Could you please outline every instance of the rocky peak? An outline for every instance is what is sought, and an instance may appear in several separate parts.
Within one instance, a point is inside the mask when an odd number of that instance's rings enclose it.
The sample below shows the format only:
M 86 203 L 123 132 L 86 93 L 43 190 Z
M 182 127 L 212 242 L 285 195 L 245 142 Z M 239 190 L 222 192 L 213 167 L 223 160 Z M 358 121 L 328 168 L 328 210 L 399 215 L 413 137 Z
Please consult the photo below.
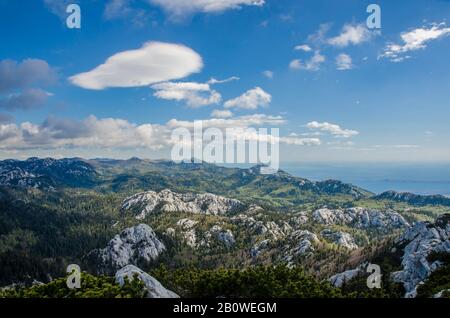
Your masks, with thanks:
M 150 262 L 156 259 L 166 248 L 164 244 L 158 239 L 151 227 L 145 224 L 141 224 L 134 227 L 128 228 L 124 230 L 113 238 L 104 249 L 91 251 L 91 256 L 95 256 L 99 261 L 99 272 L 111 272 L 130 264 L 136 264 L 140 261 Z

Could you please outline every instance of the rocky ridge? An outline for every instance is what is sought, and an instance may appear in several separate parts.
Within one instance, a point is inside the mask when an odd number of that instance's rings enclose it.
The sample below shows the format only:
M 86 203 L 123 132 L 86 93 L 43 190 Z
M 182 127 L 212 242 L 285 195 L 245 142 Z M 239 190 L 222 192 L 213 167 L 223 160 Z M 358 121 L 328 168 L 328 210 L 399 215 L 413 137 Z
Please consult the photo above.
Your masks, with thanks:
M 363 229 L 372 228 L 377 228 L 381 230 L 393 229 L 407 227 L 409 224 L 400 214 L 392 210 L 384 211 L 359 207 L 354 208 L 340 209 L 331 209 L 325 208 L 316 210 L 312 214 L 313 220 L 318 223 L 328 225 L 334 225 L 334 224 L 351 226 L 357 228 Z
M 404 253 L 402 259 L 402 270 L 392 273 L 391 277 L 396 282 L 402 283 L 406 291 L 405 297 L 412 298 L 417 296 L 417 287 L 421 284 L 428 278 L 431 273 L 443 264 L 439 261 L 431 261 L 427 258 L 433 253 L 450 253 L 450 214 L 445 214 L 438 218 L 434 224 L 429 222 L 417 222 L 411 227 L 397 240 L 397 244 L 407 244 L 404 248 Z
M 125 211 L 137 211 L 136 219 L 143 219 L 148 215 L 159 211 L 164 212 L 180 212 L 210 215 L 223 215 L 235 212 L 245 208 L 244 204 L 237 200 L 224 197 L 208 193 L 200 194 L 196 194 L 188 193 L 184 194 L 176 193 L 168 189 L 158 192 L 150 191 L 136 194 L 126 199 L 121 207 Z

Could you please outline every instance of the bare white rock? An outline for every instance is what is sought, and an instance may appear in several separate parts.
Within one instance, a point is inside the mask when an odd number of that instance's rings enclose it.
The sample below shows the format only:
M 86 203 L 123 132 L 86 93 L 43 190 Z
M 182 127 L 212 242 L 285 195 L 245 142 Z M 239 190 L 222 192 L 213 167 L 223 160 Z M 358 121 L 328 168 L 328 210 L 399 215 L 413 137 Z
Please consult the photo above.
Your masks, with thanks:
M 147 298 L 180 298 L 177 294 L 167 289 L 157 280 L 151 276 L 140 269 L 133 265 L 128 265 L 118 271 L 115 275 L 115 279 L 117 283 L 122 287 L 125 283 L 125 277 L 130 282 L 134 280 L 134 279 L 138 279 L 144 283 L 144 287 L 147 292 Z
M 267 239 L 253 245 L 253 246 L 250 251 L 251 256 L 254 258 L 258 257 L 262 252 L 265 249 L 269 246 L 271 240 Z
M 349 281 L 358 276 L 362 273 L 359 269 L 354 269 L 352 270 L 348 270 L 330 277 L 329 282 L 335 287 L 339 288 Z
M 305 224 L 309 221 L 309 216 L 307 212 L 303 211 L 295 215 L 294 217 L 290 219 L 290 223 L 294 226 L 296 227 L 301 226 Z
M 196 221 L 186 218 L 182 219 L 181 219 L 177 222 L 177 226 L 181 227 L 184 230 L 189 230 L 195 227 L 198 223 L 198 221 Z
M 232 247 L 236 242 L 233 233 L 229 230 L 225 230 L 221 227 L 217 225 L 214 225 L 210 230 L 211 235 L 213 236 L 219 241 L 224 244 L 228 247 Z
M 240 214 L 230 219 L 233 224 L 239 225 L 244 227 L 250 231 L 252 235 L 257 235 L 270 236 L 271 239 L 275 241 L 278 240 L 283 239 L 292 232 L 292 227 L 288 223 L 284 222 L 280 225 L 272 221 L 264 222 L 255 218 L 255 217 L 244 214 Z
M 166 248 L 164 244 L 158 239 L 151 227 L 145 224 L 141 224 L 134 227 L 128 228 L 124 230 L 113 238 L 104 249 L 97 250 L 97 254 L 100 258 L 102 266 L 116 270 L 130 264 L 136 264 L 139 260 L 143 260 L 149 262 L 156 259 Z
M 346 225 L 361 229 L 372 228 L 383 230 L 400 228 L 409 226 L 408 222 L 398 213 L 392 210 L 384 211 L 359 207 L 354 208 L 340 209 L 331 209 L 325 208 L 316 210 L 311 214 L 314 221 L 321 224 L 330 225 L 337 224 L 342 225 Z
M 345 271 L 334 275 L 329 278 L 328 281 L 335 287 L 340 288 L 345 284 L 351 280 L 363 274 L 364 274 L 365 270 L 368 264 L 369 263 L 365 262 L 360 265 L 357 268 Z
M 404 254 L 402 258 L 402 270 L 391 274 L 392 279 L 396 282 L 402 283 L 406 291 L 405 298 L 413 298 L 417 296 L 417 287 L 427 279 L 431 273 L 442 265 L 439 261 L 429 262 L 428 257 L 432 252 L 443 253 L 450 253 L 450 230 L 449 215 L 447 214 L 438 218 L 434 224 L 427 222 L 417 222 L 411 227 L 398 239 L 397 243 L 403 244 L 407 244 L 404 249 Z
M 434 295 L 433 294 L 433 298 L 444 298 L 444 294 L 447 293 L 447 294 L 450 293 L 450 289 L 447 289 L 443 290 L 439 292 Z
M 314 244 L 319 242 L 317 235 L 307 230 L 298 230 L 291 233 L 287 238 L 286 246 L 281 258 L 285 262 L 289 265 L 293 265 L 294 258 L 301 256 L 306 256 L 312 254 L 315 250 Z
M 121 208 L 126 211 L 129 210 L 137 211 L 136 219 L 143 219 L 148 215 L 157 211 L 166 212 L 180 212 L 213 215 L 224 215 L 242 209 L 246 206 L 238 200 L 227 198 L 209 193 L 199 194 L 194 194 L 190 193 L 184 194 L 176 193 L 167 189 L 160 192 L 149 191 L 134 195 L 126 199 Z
M 353 237 L 348 233 L 339 231 L 334 231 L 330 229 L 325 229 L 320 233 L 322 237 L 338 245 L 350 250 L 353 250 L 358 248 L 358 246 L 355 241 Z

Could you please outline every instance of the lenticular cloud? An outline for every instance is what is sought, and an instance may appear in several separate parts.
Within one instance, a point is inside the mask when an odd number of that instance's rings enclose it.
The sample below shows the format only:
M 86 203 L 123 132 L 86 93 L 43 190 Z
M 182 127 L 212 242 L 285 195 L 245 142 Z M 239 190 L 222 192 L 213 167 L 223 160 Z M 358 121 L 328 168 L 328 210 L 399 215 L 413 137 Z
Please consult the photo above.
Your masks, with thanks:
M 118 53 L 110 57 L 102 64 L 90 71 L 72 76 L 70 80 L 73 84 L 86 89 L 99 90 L 116 87 L 137 87 L 150 85 L 156 83 L 184 78 L 193 73 L 198 73 L 203 67 L 202 57 L 192 49 L 183 45 L 177 44 L 158 42 L 147 42 L 139 49 L 126 51 Z

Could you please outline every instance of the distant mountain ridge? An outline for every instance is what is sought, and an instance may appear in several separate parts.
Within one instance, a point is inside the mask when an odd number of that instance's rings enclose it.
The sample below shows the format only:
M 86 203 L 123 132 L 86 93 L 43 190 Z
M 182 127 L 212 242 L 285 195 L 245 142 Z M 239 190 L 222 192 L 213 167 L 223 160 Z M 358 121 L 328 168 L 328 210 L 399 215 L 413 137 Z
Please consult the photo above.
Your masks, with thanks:
M 437 205 L 450 206 L 450 198 L 446 197 L 442 195 L 420 195 L 409 193 L 404 193 L 393 191 L 386 191 L 374 197 L 375 199 L 380 200 L 390 200 L 398 202 L 402 202 L 417 206 L 432 205 Z
M 23 161 L 15 160 L 8 160 L 0 161 L 0 185 L 36 188 L 53 188 L 61 186 L 76 187 L 90 187 L 94 185 L 97 174 L 93 166 L 82 160 L 78 159 L 57 159 L 49 158 L 41 159 L 33 157 Z
M 227 180 L 228 184 L 221 182 L 221 186 L 226 189 L 244 187 L 261 190 L 262 188 L 266 193 L 277 191 L 276 195 L 281 197 L 305 191 L 318 195 L 328 195 L 345 194 L 355 198 L 365 197 L 371 195 L 371 193 L 358 187 L 335 180 L 331 180 L 316 182 L 301 178 L 295 177 L 281 170 L 271 175 L 264 175 L 260 173 L 260 165 L 248 169 L 226 168 L 207 163 L 177 163 L 166 160 L 145 160 L 134 158 L 127 160 L 103 159 L 84 160 L 79 158 L 67 159 L 55 159 L 49 158 L 43 159 L 31 158 L 23 161 L 15 160 L 0 161 L 0 185 L 24 187 L 49 188 L 60 186 L 86 188 L 84 187 L 100 186 L 110 182 L 116 191 L 120 191 L 128 182 L 139 183 L 145 189 L 147 183 L 151 185 L 156 175 L 149 175 L 149 172 L 161 173 L 163 178 L 190 174 L 192 182 L 200 178 L 199 182 L 208 181 L 212 176 L 216 180 Z M 163 185 L 165 180 L 157 180 L 162 188 L 171 188 Z M 282 194 L 279 189 L 287 191 Z M 200 174 L 192 176 L 196 171 Z M 220 189 L 218 185 L 215 189 Z
M 403 202 L 416 206 L 433 205 L 450 206 L 450 198 L 439 195 L 428 196 L 390 191 L 377 195 L 354 185 L 335 180 L 315 181 L 293 176 L 282 170 L 274 174 L 265 175 L 260 173 L 260 165 L 246 169 L 238 168 L 228 168 L 206 163 L 178 163 L 168 160 L 150 160 L 135 158 L 124 160 L 99 158 L 87 160 L 79 158 L 56 159 L 50 158 L 41 159 L 37 158 L 30 158 L 24 161 L 16 160 L 8 160 L 0 161 L 0 186 L 47 189 L 64 188 L 90 188 L 106 191 L 134 193 L 151 190 L 158 191 L 169 189 L 183 193 L 195 189 L 199 193 L 207 192 L 239 199 L 246 198 L 248 193 L 261 200 L 260 204 L 291 206 L 311 202 L 320 203 L 323 196 L 325 204 L 331 198 L 345 197 L 349 200 L 367 199 Z

